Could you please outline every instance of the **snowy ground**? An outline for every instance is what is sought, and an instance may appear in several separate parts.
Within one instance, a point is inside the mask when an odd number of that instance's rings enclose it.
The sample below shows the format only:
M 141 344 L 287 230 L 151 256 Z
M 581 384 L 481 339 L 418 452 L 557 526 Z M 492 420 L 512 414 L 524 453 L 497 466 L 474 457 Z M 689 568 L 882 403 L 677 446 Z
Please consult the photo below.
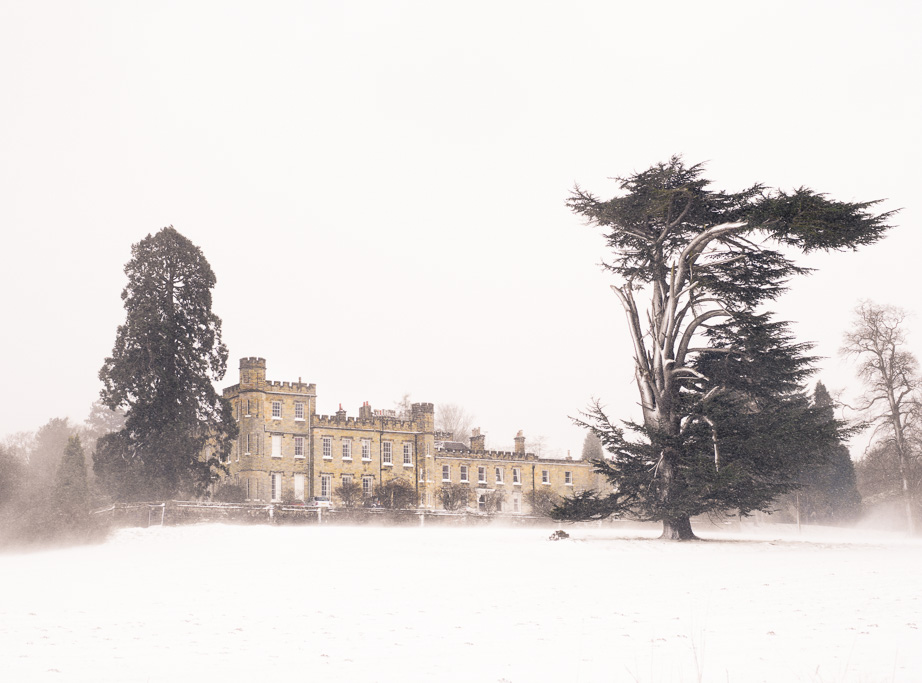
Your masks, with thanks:
M 369 528 L 200 525 L 196 526 L 122 530 L 102 546 L 0 557 L 0 678 L 4 681 L 481 681 L 522 683 L 584 681 L 920 681 L 922 671 L 922 544 L 883 534 L 854 538 L 829 530 L 802 534 L 769 525 L 735 534 L 708 534 L 708 543 L 667 543 L 607 528 L 571 527 L 568 541 L 548 542 L 548 528 Z

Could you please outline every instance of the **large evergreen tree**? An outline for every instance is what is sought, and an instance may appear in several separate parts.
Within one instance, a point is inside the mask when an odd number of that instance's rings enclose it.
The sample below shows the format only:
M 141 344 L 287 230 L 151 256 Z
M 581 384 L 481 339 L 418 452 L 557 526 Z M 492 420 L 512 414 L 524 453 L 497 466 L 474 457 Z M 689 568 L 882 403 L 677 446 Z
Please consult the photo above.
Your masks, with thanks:
M 601 440 L 594 432 L 589 431 L 584 440 L 581 455 L 581 459 L 589 462 L 600 459 L 604 457 Z
M 238 431 L 228 405 L 217 393 L 212 383 L 224 377 L 228 353 L 221 339 L 221 320 L 211 311 L 215 275 L 200 249 L 170 226 L 132 246 L 132 258 L 124 268 L 129 281 L 122 294 L 127 315 L 125 324 L 119 327 L 112 356 L 107 358 L 99 374 L 104 386 L 101 392 L 102 402 L 111 409 L 126 407 L 125 427 L 100 439 L 94 457 L 94 470 L 111 494 L 124 498 L 156 498 L 201 494 Z M 214 444 L 213 456 L 204 459 L 205 443 Z
M 821 411 L 810 404 L 801 387 L 811 371 L 810 345 L 794 342 L 786 323 L 773 320 L 763 306 L 781 295 L 789 278 L 808 271 L 791 260 L 790 252 L 853 249 L 882 238 L 890 214 L 871 214 L 875 202 L 840 203 L 803 187 L 789 194 L 757 185 L 736 193 L 711 190 L 702 165 L 686 166 L 679 156 L 618 181 L 623 194 L 605 202 L 576 186 L 567 204 L 601 230 L 613 255 L 603 266 L 618 279 L 612 287 L 624 311 L 633 345 L 635 373 L 642 413 L 641 422 L 613 423 L 597 403 L 580 423 L 597 433 L 614 460 L 597 462 L 596 467 L 613 484 L 613 494 L 585 493 L 567 501 L 555 510 L 560 519 L 582 519 L 614 514 L 664 522 L 664 539 L 694 538 L 689 517 L 709 511 L 768 509 L 773 498 L 795 487 L 806 457 L 837 438 L 839 425 L 822 420 Z
M 62 517 L 66 522 L 88 515 L 90 502 L 84 451 L 79 436 L 73 436 L 69 439 L 56 473 L 54 491 L 55 503 Z
M 790 510 L 794 519 L 813 524 L 841 524 L 855 521 L 861 512 L 861 496 L 858 490 L 855 467 L 848 449 L 839 439 L 822 449 L 803 470 L 798 480 L 800 487 L 796 494 L 787 494 L 778 501 L 780 510 Z M 820 411 L 819 420 L 830 423 L 835 422 L 834 401 L 821 381 L 816 383 L 812 404 Z

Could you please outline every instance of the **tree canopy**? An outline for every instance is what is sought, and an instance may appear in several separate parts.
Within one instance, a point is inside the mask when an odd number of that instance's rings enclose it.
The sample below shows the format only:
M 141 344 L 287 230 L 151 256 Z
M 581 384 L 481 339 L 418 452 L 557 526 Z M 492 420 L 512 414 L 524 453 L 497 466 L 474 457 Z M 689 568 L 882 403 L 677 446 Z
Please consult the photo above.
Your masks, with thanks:
M 862 501 L 857 485 L 856 471 L 848 448 L 839 440 L 828 444 L 818 453 L 816 458 L 810 458 L 798 479 L 799 490 L 795 494 L 789 494 L 778 500 L 780 509 L 789 515 L 787 521 L 799 520 L 815 524 L 841 524 L 855 521 L 860 514 Z M 830 423 L 835 421 L 834 407 L 835 402 L 822 382 L 817 381 L 814 392 L 813 404 L 820 412 L 820 419 Z
M 596 433 L 614 460 L 595 463 L 613 486 L 613 493 L 586 492 L 559 505 L 555 514 L 563 519 L 582 519 L 616 514 L 663 522 L 665 538 L 693 538 L 689 516 L 711 511 L 767 509 L 775 496 L 795 488 L 805 457 L 838 438 L 842 424 L 827 421 L 807 397 L 802 386 L 812 371 L 811 345 L 795 341 L 787 325 L 763 308 L 784 292 L 790 278 L 810 271 L 794 262 L 792 253 L 852 249 L 875 242 L 885 234 L 892 213 L 873 214 L 876 202 L 839 202 L 804 187 L 788 193 L 758 184 L 738 192 L 713 191 L 702 164 L 688 166 L 679 156 L 619 180 L 620 195 L 604 201 L 576 186 L 568 201 L 569 207 L 602 232 L 611 254 L 602 266 L 616 278 L 612 288 L 626 317 L 643 420 L 613 423 L 598 402 L 577 422 Z
M 127 321 L 118 328 L 112 355 L 105 360 L 99 376 L 103 383 L 100 399 L 111 409 L 126 408 L 125 427 L 100 439 L 94 457 L 94 470 L 109 491 L 120 498 L 165 497 L 200 494 L 220 465 L 217 457 L 226 452 L 237 431 L 229 406 L 217 393 L 212 383 L 224 377 L 228 353 L 221 339 L 221 320 L 211 311 L 215 275 L 200 249 L 170 226 L 132 246 L 132 257 L 124 269 L 129 281 L 122 293 Z M 213 445 L 213 457 L 202 458 L 207 443 Z

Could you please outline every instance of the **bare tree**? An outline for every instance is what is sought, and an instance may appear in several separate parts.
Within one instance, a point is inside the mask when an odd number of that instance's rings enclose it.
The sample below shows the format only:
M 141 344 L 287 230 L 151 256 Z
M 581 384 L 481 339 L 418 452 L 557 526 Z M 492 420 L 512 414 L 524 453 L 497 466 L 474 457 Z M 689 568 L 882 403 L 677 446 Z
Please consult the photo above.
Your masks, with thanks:
M 550 516 L 552 511 L 560 501 L 559 496 L 550 490 L 544 489 L 536 489 L 527 493 L 526 497 L 533 515 Z
M 494 490 L 482 494 L 482 506 L 481 510 L 487 514 L 492 515 L 501 512 L 503 508 L 503 504 L 505 500 L 505 492 L 501 490 Z M 480 501 L 478 501 L 478 507 L 480 507 Z
M 435 425 L 435 430 L 442 432 L 447 432 L 452 434 L 452 438 L 456 441 L 460 441 L 468 439 L 474 425 L 474 416 L 466 411 L 462 406 L 452 403 L 440 404 L 436 406 Z
M 552 446 L 549 437 L 540 434 L 529 438 L 527 442 L 527 449 L 535 454 L 538 458 L 556 458 L 561 457 L 562 451 L 559 447 Z
M 470 501 L 472 491 L 468 485 L 457 483 L 450 483 L 442 486 L 439 492 L 439 497 L 444 509 L 450 511 L 455 511 L 462 510 L 467 506 Z
M 363 500 L 363 486 L 353 481 L 344 481 L 341 486 L 337 487 L 334 491 L 335 495 L 339 498 L 344 508 L 353 508 L 358 506 Z
M 379 503 L 383 508 L 390 509 L 402 509 L 411 508 L 416 505 L 416 494 L 415 489 L 411 483 L 403 479 L 397 479 L 390 480 L 379 487 L 376 492 L 376 497 Z
M 406 419 L 411 413 L 412 406 L 411 395 L 408 391 L 401 396 L 401 398 L 394 403 L 395 408 L 394 409 L 400 419 Z
M 917 361 L 913 354 L 906 350 L 905 311 L 896 307 L 864 301 L 855 309 L 855 318 L 852 330 L 845 334 L 841 354 L 856 359 L 858 366 L 857 371 L 866 388 L 859 410 L 866 415 L 873 428 L 872 438 L 876 442 L 891 443 L 898 459 L 902 493 L 910 536 L 914 533 L 912 506 L 912 493 L 909 480 L 910 462 L 912 454 L 908 437 L 914 412 L 918 409 L 920 384 Z

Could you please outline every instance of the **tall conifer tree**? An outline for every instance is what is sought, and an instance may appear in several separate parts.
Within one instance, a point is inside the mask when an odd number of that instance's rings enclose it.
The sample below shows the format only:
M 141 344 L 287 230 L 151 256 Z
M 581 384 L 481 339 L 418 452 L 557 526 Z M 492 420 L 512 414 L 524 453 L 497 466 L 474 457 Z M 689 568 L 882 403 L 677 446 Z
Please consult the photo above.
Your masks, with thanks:
M 214 444 L 213 455 L 226 452 L 237 431 L 228 403 L 217 394 L 213 384 L 225 375 L 228 351 L 221 340 L 221 320 L 211 311 L 215 275 L 200 249 L 170 226 L 132 246 L 132 257 L 125 269 L 129 281 L 122 294 L 127 315 L 125 324 L 119 327 L 112 356 L 107 358 L 99 374 L 103 384 L 101 399 L 110 409 L 126 408 L 125 428 L 100 439 L 94 458 L 94 470 L 111 493 L 122 498 L 156 498 L 201 494 L 219 465 L 218 457 L 203 458 L 206 443 Z
M 558 505 L 555 515 L 565 519 L 583 519 L 615 514 L 662 521 L 664 539 L 694 538 L 689 517 L 709 511 L 767 509 L 776 496 L 794 488 L 804 463 L 801 454 L 812 454 L 838 437 L 838 424 L 826 422 L 801 389 L 811 370 L 810 345 L 795 342 L 786 323 L 774 320 L 763 306 L 780 296 L 792 276 L 809 272 L 791 259 L 790 253 L 852 249 L 875 242 L 887 231 L 889 214 L 870 213 L 876 202 L 840 203 L 803 187 L 789 194 L 757 185 L 736 193 L 711 190 L 702 165 L 686 166 L 680 157 L 619 180 L 622 194 L 606 202 L 576 187 L 568 202 L 571 209 L 602 230 L 612 256 L 603 266 L 617 278 L 612 288 L 623 310 L 634 351 L 634 366 L 642 413 L 641 422 L 613 423 L 597 403 L 580 423 L 597 433 L 613 460 L 595 464 L 614 486 L 610 496 L 587 492 Z

